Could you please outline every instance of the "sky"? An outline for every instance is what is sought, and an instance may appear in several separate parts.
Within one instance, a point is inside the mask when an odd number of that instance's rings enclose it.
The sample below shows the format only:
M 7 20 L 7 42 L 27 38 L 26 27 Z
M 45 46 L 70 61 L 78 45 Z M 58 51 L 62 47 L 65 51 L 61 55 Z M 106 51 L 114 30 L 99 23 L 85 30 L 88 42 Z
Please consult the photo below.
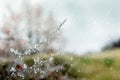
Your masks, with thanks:
M 120 0 L 32 0 L 30 1 L 34 4 L 35 3 L 40 3 L 43 9 L 45 14 L 47 15 L 47 14 L 52 12 L 54 16 L 56 21 L 59 23 L 63 21 L 65 19 L 67 19 L 67 21 L 62 28 L 64 36 L 65 36 L 66 40 L 66 44 L 65 51 L 68 51 L 73 52 L 78 54 L 82 54 L 86 52 L 93 51 L 100 51 L 103 46 L 104 46 L 110 41 L 120 37 L 120 4 L 119 6 Z M 6 6 L 8 3 L 14 9 L 19 11 L 18 5 L 22 3 L 20 2 L 23 0 L 0 0 L 0 12 L 1 18 L 7 13 Z M 0 19 L 1 22 L 3 20 L 1 19 Z

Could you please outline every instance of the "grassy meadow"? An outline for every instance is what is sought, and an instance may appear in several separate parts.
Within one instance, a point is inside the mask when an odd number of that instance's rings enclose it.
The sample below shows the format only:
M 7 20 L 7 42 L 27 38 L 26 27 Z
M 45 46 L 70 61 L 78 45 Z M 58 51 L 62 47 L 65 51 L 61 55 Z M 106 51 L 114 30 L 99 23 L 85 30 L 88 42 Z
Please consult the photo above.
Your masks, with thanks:
M 63 69 L 62 74 L 67 75 L 68 75 L 70 80 L 120 80 L 120 51 L 119 49 L 117 49 L 115 50 L 105 51 L 100 53 L 92 54 L 83 56 L 69 55 L 59 55 L 54 57 L 54 64 L 57 65 L 63 65 L 64 67 L 64 71 Z M 31 58 L 39 57 L 41 59 L 47 59 L 51 56 L 50 55 L 36 54 L 38 55 L 33 55 L 25 57 L 24 62 L 29 66 L 33 65 L 34 63 L 33 59 Z M 7 60 L 3 60 L 1 64 L 5 61 L 7 62 Z

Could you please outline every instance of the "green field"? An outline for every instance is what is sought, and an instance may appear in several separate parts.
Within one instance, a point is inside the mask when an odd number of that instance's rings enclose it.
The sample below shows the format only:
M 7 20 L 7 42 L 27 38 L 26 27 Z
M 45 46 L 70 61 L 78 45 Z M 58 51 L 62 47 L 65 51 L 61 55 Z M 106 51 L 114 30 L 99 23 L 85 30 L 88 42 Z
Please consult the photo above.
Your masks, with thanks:
M 69 77 L 72 80 L 120 80 L 120 74 L 119 76 L 120 72 L 120 50 L 118 49 L 115 50 L 107 51 L 99 53 L 82 56 L 70 55 L 59 55 L 54 57 L 54 63 L 56 66 L 59 65 L 63 65 L 64 67 L 64 69 L 62 73 L 64 74 L 66 73 Z M 34 63 L 31 62 L 33 62 L 31 57 L 36 57 L 42 59 L 48 59 L 50 55 L 36 54 L 38 55 L 33 55 L 25 58 L 25 60 L 24 60 L 27 65 L 30 66 Z

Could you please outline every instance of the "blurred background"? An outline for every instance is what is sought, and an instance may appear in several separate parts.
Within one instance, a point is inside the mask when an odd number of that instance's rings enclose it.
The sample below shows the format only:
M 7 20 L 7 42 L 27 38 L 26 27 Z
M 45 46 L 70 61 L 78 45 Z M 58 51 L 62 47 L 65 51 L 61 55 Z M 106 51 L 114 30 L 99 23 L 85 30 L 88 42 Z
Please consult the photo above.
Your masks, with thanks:
M 26 80 L 120 80 L 120 49 L 120 8 L 120 0 L 0 0 L 0 80 L 20 80 L 24 78 Z M 8 74 L 16 73 L 12 76 Z M 62 53 L 59 56 L 58 53 Z
M 0 46 L 2 51 L 4 51 L 4 48 L 8 47 L 8 45 L 11 47 L 16 46 L 14 45 L 15 41 L 18 45 L 22 43 L 27 44 L 23 47 L 30 45 L 33 45 L 34 43 L 38 43 L 43 40 L 46 39 L 48 34 L 55 30 L 64 19 L 67 19 L 67 22 L 63 25 L 59 34 L 57 34 L 61 40 L 54 40 L 50 46 L 46 45 L 49 49 L 51 45 L 52 46 L 53 47 L 57 46 L 62 48 L 67 52 L 72 52 L 76 54 L 82 54 L 90 52 L 98 52 L 102 50 L 105 46 L 110 44 L 119 40 L 120 34 L 119 28 L 120 22 L 119 24 L 120 19 L 119 0 L 68 0 L 60 0 L 62 1 L 54 0 L 4 0 L 0 0 L 0 23 L 1 21 L 0 28 L 0 42 L 1 42 Z M 61 43 L 57 44 L 59 43 L 55 41 L 60 41 Z M 16 40 L 13 39 L 14 36 Z M 39 35 L 37 34 L 41 34 L 41 36 Z M 47 26 L 48 28 L 45 27 Z

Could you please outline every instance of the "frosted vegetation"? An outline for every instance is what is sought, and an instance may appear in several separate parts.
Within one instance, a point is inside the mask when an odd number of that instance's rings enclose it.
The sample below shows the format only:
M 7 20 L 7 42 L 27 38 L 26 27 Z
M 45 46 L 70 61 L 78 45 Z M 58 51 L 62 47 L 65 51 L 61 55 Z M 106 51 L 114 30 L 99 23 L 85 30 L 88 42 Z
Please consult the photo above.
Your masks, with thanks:
M 66 19 L 58 25 L 58 24 L 51 13 L 48 17 L 44 15 L 43 14 L 42 8 L 38 5 L 33 5 L 29 3 L 24 2 L 21 8 L 20 12 L 16 12 L 9 7 L 9 11 L 10 13 L 4 20 L 2 27 L 0 27 L 0 76 L 0 80 L 120 80 L 120 76 L 119 75 L 120 71 L 119 66 L 120 68 L 119 60 L 120 54 L 119 46 L 120 40 L 116 41 L 118 42 L 113 42 L 113 44 L 105 46 L 104 51 L 100 53 L 96 54 L 93 54 L 78 56 L 71 54 L 64 54 L 63 50 L 65 42 L 62 33 L 62 29 L 61 29 L 64 25 L 66 21 Z M 114 46 L 115 50 L 111 50 Z M 116 49 L 117 46 L 118 49 Z
M 61 27 L 63 26 L 66 21 L 66 19 L 59 25 L 58 26 L 51 13 L 47 18 L 42 17 L 45 15 L 42 15 L 42 10 L 40 7 L 40 6 L 33 5 L 29 3 L 24 3 L 22 9 L 20 13 L 17 13 L 12 10 L 10 10 L 10 16 L 5 20 L 4 21 L 3 25 L 1 28 L 1 38 L 0 43 L 1 41 L 2 46 L 0 46 L 0 55 L 4 57 L 8 58 L 8 62 L 10 62 L 10 63 L 3 65 L 0 72 L 1 73 L 0 78 L 2 80 L 15 80 L 28 79 L 32 78 L 32 80 L 50 80 L 48 79 L 60 80 L 61 74 L 59 71 L 64 69 L 63 65 L 55 65 L 54 60 L 55 56 L 57 56 L 60 52 L 61 54 L 61 48 L 63 45 L 63 40 L 61 31 Z M 48 55 L 50 56 L 44 59 L 44 56 L 42 59 L 39 57 L 32 57 L 37 54 Z M 27 60 L 26 57 L 29 57 L 30 60 Z M 35 77 L 31 77 L 35 75 L 37 76 Z
M 10 51 L 14 57 L 13 62 L 10 68 L 11 77 L 12 76 L 17 76 L 23 79 L 24 79 L 25 76 L 31 73 L 38 74 L 38 72 L 41 76 L 39 77 L 42 78 L 48 77 L 50 71 L 52 74 L 52 72 L 62 70 L 63 68 L 63 66 L 61 65 L 54 66 L 53 59 L 54 61 L 54 57 L 60 53 L 60 50 L 59 50 L 54 54 L 55 53 L 51 53 L 50 57 L 46 60 L 42 60 L 38 58 L 40 57 L 36 58 L 32 58 L 33 60 L 33 64 L 31 66 L 27 66 L 24 62 L 24 57 L 33 54 L 31 53 L 35 53 L 39 52 L 40 48 L 40 46 L 45 45 L 43 44 L 49 43 L 49 40 L 53 38 L 52 35 L 54 35 L 59 31 L 62 26 L 66 21 L 67 20 L 64 20 L 55 31 L 50 34 L 49 33 L 50 37 L 44 41 L 41 42 L 37 44 L 35 44 L 35 46 L 31 48 L 29 48 L 23 52 L 21 53 L 20 51 L 16 50 L 13 48 L 10 49 Z

